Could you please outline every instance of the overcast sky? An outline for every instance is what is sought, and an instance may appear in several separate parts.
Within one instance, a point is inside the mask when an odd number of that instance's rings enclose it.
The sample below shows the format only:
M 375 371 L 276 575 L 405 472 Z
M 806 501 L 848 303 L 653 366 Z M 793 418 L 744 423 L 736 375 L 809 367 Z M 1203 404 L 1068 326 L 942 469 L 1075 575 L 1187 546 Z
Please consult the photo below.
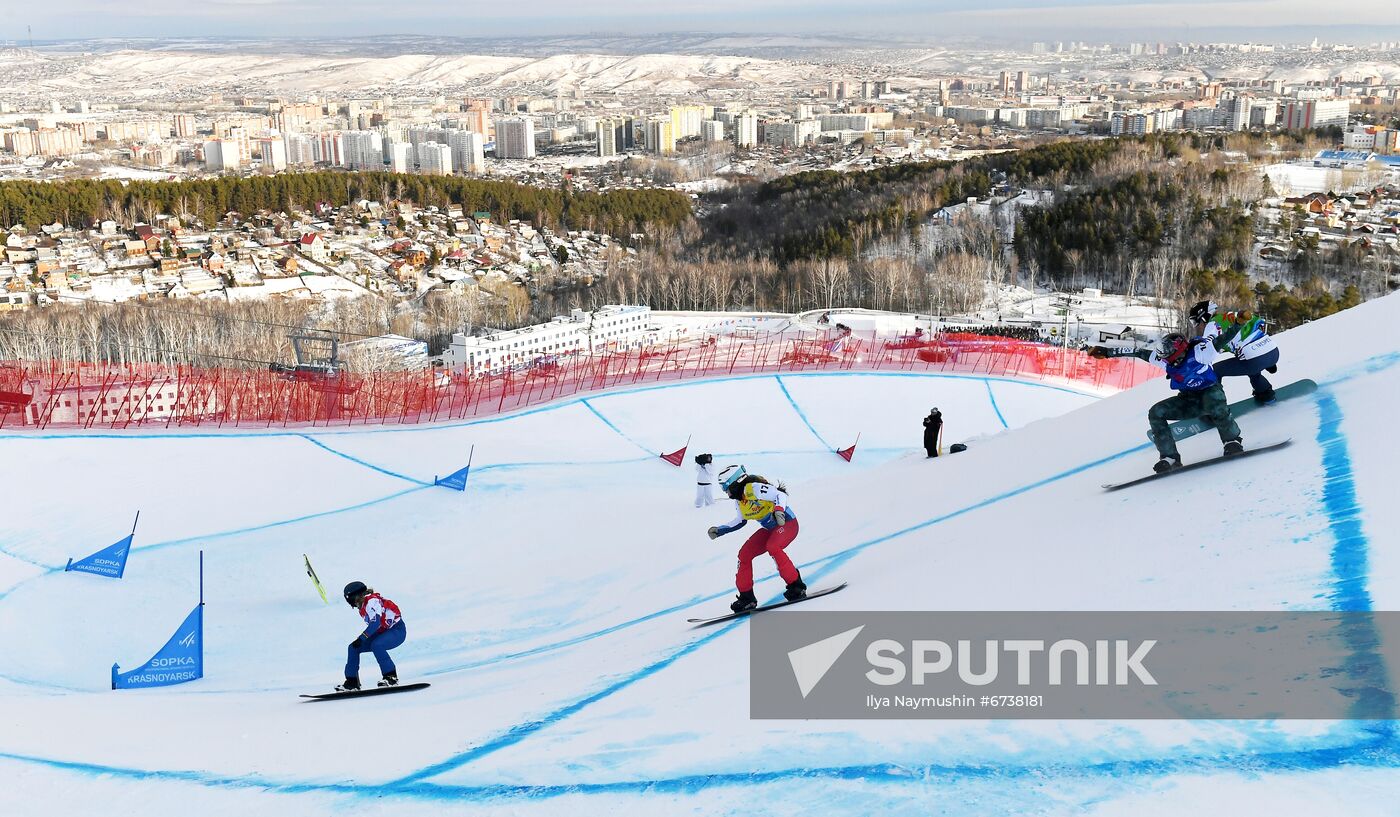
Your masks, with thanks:
M 0 18 L 7 20 L 0 37 L 23 40 L 25 25 L 33 26 L 34 40 L 100 37 L 243 36 L 352 36 L 382 34 L 414 34 L 460 36 L 516 36 L 606 33 L 646 34 L 683 31 L 787 33 L 858 32 L 865 34 L 892 32 L 929 39 L 976 36 L 1004 39 L 1095 39 L 1138 38 L 1171 41 L 1233 33 L 1236 39 L 1300 38 L 1315 28 L 1321 37 L 1342 23 L 1357 31 L 1349 39 L 1365 38 L 1368 27 L 1377 39 L 1400 36 L 1400 0 L 1348 0 L 1344 4 L 1317 0 L 1074 0 L 868 0 L 693 0 L 681 4 L 666 0 L 532 0 L 525 2 L 450 0 L 296 0 L 0 0 Z

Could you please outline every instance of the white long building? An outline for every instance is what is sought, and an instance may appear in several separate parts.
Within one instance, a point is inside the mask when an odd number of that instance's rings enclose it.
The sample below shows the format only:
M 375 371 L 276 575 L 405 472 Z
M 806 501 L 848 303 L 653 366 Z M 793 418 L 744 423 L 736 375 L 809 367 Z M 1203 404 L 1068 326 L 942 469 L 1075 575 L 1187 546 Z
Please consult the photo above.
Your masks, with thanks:
M 577 308 L 568 316 L 558 316 L 547 323 L 479 336 L 456 333 L 440 359 L 444 367 L 476 374 L 494 374 L 527 366 L 536 361 L 564 354 L 627 351 L 645 347 L 655 341 L 656 333 L 650 326 L 651 309 L 647 306 L 608 305 L 589 313 Z

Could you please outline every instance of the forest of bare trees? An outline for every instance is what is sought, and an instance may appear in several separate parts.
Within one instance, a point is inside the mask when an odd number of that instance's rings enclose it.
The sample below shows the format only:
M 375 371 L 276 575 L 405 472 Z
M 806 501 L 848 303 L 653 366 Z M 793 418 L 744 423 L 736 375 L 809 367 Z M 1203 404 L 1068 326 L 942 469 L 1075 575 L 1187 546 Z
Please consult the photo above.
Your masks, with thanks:
M 328 332 L 346 342 L 390 333 L 427 341 L 431 352 L 438 353 L 450 342 L 451 334 L 476 327 L 520 325 L 531 321 L 531 301 L 523 288 L 502 280 L 485 282 L 480 293 L 459 294 L 439 289 L 421 300 L 391 300 L 377 296 L 325 301 L 274 299 L 228 303 L 204 300 L 71 304 L 8 313 L 0 318 L 0 360 L 147 362 L 257 369 L 295 362 L 290 335 L 316 330 Z

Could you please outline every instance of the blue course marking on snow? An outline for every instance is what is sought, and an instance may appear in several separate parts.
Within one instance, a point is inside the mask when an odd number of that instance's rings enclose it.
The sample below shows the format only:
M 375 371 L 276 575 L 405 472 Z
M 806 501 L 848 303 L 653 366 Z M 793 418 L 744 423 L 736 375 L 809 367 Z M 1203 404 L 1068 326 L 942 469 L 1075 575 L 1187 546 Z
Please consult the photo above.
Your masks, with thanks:
M 1363 611 L 1372 609 L 1372 601 L 1367 587 L 1368 575 L 1368 538 L 1363 529 L 1353 470 L 1345 434 L 1341 430 L 1343 415 L 1335 397 L 1327 390 L 1318 392 L 1319 425 L 1316 438 L 1323 453 L 1324 482 L 1322 500 L 1334 542 L 1331 554 L 1331 567 L 1336 579 L 1336 585 L 1329 597 L 1333 609 L 1341 611 Z
M 314 519 L 355 511 L 399 498 L 434 486 L 430 484 L 424 484 L 374 499 L 339 508 L 330 509 L 300 516 L 241 528 L 208 533 L 132 547 L 132 552 L 142 552 L 240 535 L 289 525 Z M 5 599 L 21 586 L 29 581 L 54 573 L 63 572 L 63 566 L 46 566 L 33 563 L 45 568 L 45 572 L 25 579 L 9 588 L 0 591 L 0 602 Z
M 358 510 L 394 500 L 403 496 L 434 487 L 431 483 L 420 483 L 419 485 L 381 497 L 348 506 L 321 511 L 291 518 L 234 529 L 163 541 L 132 548 L 132 552 L 154 550 L 198 542 L 231 537 L 281 527 L 315 519 Z
M 428 485 L 432 484 L 387 469 L 333 448 L 306 434 L 298 434 L 297 436 L 335 455 L 367 468 L 392 477 L 420 485 Z
M 1330 373 L 1328 378 L 1319 382 L 1319 387 L 1326 388 L 1362 376 L 1376 374 L 1400 363 L 1400 352 L 1389 352 L 1368 358 L 1353 366 Z
M 660 456 L 659 452 L 653 451 L 635 440 L 624 432 L 590 403 L 588 399 L 585 398 L 578 401 L 594 415 L 617 434 L 638 448 L 655 456 Z
M 592 704 L 605 699 L 627 687 L 656 673 L 736 627 L 743 619 L 737 619 L 696 640 L 594 692 L 533 720 L 516 725 L 488 741 L 433 765 L 427 766 L 389 784 L 389 788 L 422 780 L 460 767 L 487 755 L 518 743 L 531 735 L 565 719 Z
M 792 780 L 839 780 L 897 786 L 910 784 L 924 790 L 931 779 L 947 783 L 972 780 L 1027 781 L 1037 788 L 1052 778 L 1101 778 L 1126 780 L 1136 777 L 1160 777 L 1175 773 L 1208 773 L 1221 771 L 1221 755 L 1188 753 L 1175 757 L 1093 762 L 1082 764 L 899 764 L 883 763 L 815 768 L 804 767 L 756 771 L 702 773 L 663 778 L 598 783 L 443 785 L 409 778 L 384 784 L 324 783 L 281 781 L 258 775 L 224 775 L 188 770 L 150 770 L 54 759 L 0 751 L 0 759 L 33 764 L 98 778 L 183 782 L 214 788 L 256 788 L 283 794 L 329 793 L 369 797 L 400 796 L 420 799 L 482 802 L 507 798 L 544 799 L 577 794 L 692 794 L 714 787 L 752 786 Z M 1350 745 L 1251 753 L 1246 763 L 1249 773 L 1310 771 L 1340 768 L 1392 768 L 1400 764 L 1393 742 L 1384 730 L 1364 728 L 1367 738 Z
M 1008 424 L 998 406 L 992 387 L 990 379 L 985 379 L 984 382 L 991 405 L 999 421 L 1004 429 L 1009 428 Z
M 516 462 L 495 463 L 473 466 L 473 473 L 480 473 L 496 470 L 517 470 L 541 467 L 580 467 L 631 464 L 649 462 L 655 458 L 651 456 L 645 457 L 620 458 L 601 460 L 524 461 Z
M 1336 581 L 1328 597 L 1332 609 L 1340 611 L 1368 611 L 1372 609 L 1372 600 L 1367 586 L 1369 579 L 1369 541 L 1362 524 L 1360 503 L 1356 493 L 1355 477 L 1345 434 L 1342 430 L 1343 413 L 1334 395 L 1326 388 L 1316 393 L 1319 421 L 1316 439 L 1322 451 L 1324 476 L 1322 501 L 1334 541 L 1330 554 L 1330 566 Z M 1382 711 L 1394 718 L 1396 701 L 1388 683 L 1385 657 L 1376 648 L 1382 641 L 1373 621 L 1356 622 L 1344 630 L 1343 637 L 1350 649 L 1343 666 L 1353 682 L 1353 709 L 1358 713 Z M 1376 726 L 1394 731 L 1393 721 L 1382 721 Z
M 558 641 L 519 651 L 440 668 L 424 672 L 424 676 L 434 676 L 467 670 L 555 651 L 590 641 L 653 620 L 680 612 L 700 604 L 728 596 L 730 591 L 725 591 L 705 596 L 697 596 L 679 604 L 601 629 Z
M 773 378 L 776 382 L 785 397 L 803 423 L 823 447 L 828 450 L 834 450 L 831 446 L 812 425 L 803 411 L 789 391 L 783 381 L 782 376 L 774 375 Z
M 46 571 L 51 571 L 63 568 L 46 563 L 38 561 L 27 556 L 4 547 L 0 547 L 0 554 L 42 569 Z M 3 592 L 0 592 L 0 598 L 3 598 Z

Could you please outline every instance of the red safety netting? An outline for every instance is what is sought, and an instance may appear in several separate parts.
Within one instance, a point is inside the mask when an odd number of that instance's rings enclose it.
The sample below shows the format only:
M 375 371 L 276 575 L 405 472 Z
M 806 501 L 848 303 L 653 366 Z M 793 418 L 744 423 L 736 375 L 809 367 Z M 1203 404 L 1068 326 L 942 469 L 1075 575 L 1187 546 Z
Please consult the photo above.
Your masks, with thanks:
M 503 413 L 581 394 L 646 383 L 761 373 L 840 371 L 947 372 L 1046 381 L 1106 392 L 1123 390 L 1160 375 L 1160 370 L 1134 358 L 1094 359 L 1080 351 L 1006 338 L 960 334 L 884 338 L 832 331 L 821 333 L 758 333 L 748 336 L 728 335 L 635 349 L 571 354 L 541 359 L 499 374 L 475 374 L 438 368 L 408 372 L 343 373 L 333 377 L 303 372 L 199 368 L 181 365 L 0 361 L 0 427 L 113 429 L 164 427 L 288 427 L 441 422 Z

